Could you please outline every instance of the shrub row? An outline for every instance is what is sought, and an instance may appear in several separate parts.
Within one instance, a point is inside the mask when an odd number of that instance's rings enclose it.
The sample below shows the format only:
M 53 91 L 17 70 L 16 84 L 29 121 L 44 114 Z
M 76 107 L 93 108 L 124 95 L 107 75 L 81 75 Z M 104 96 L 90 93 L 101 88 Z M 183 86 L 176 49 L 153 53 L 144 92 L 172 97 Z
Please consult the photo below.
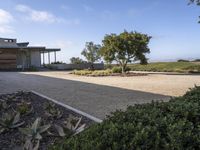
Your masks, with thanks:
M 115 112 L 100 124 L 92 126 L 80 134 L 64 141 L 54 147 L 55 149 L 66 150 L 75 150 L 79 149 L 84 150 L 117 150 L 150 149 L 165 149 L 163 150 L 175 149 L 179 150 L 186 149 L 200 149 L 200 87 L 196 87 L 188 92 L 182 97 L 173 98 L 168 102 L 154 102 L 147 104 L 142 104 L 128 107 L 126 111 L 121 111 L 119 110 Z

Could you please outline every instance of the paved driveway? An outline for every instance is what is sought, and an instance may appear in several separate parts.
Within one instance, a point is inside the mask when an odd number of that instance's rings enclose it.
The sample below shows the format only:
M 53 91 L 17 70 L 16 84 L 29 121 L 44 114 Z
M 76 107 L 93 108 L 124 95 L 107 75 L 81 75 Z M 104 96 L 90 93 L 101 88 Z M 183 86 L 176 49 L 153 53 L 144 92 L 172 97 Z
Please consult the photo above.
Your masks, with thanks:
M 41 93 L 49 97 L 53 98 L 66 104 L 76 108 L 92 115 L 101 119 L 105 118 L 107 114 L 118 109 L 125 109 L 129 105 L 133 105 L 137 103 L 151 102 L 153 100 L 166 100 L 170 97 L 167 96 L 138 91 L 125 89 L 114 87 L 108 86 L 89 83 L 77 81 L 66 79 L 62 79 L 29 74 L 24 74 L 16 72 L 0 72 L 0 94 L 14 92 L 20 90 L 33 90 L 37 92 Z

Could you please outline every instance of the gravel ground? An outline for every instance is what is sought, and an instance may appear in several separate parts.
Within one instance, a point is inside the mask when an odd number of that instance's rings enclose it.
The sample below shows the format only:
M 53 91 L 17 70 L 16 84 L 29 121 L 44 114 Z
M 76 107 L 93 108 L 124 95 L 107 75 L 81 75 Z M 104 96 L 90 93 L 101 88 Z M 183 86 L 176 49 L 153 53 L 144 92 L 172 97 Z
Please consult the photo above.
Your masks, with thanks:
M 0 93 L 9 93 L 14 92 L 20 90 L 33 90 L 40 93 L 55 99 L 66 104 L 85 112 L 94 116 L 98 118 L 103 119 L 111 112 L 117 109 L 126 109 L 127 105 L 133 105 L 137 103 L 145 103 L 150 102 L 153 100 L 167 100 L 170 98 L 161 94 L 155 94 L 148 92 L 141 92 L 146 90 L 144 88 L 149 89 L 145 91 L 149 91 L 157 88 L 152 82 L 150 82 L 153 77 L 156 84 L 157 76 L 135 77 L 82 77 L 71 75 L 66 72 L 33 72 L 35 73 L 28 72 L 24 73 L 12 72 L 0 72 Z M 158 84 L 157 90 L 162 87 Z M 145 83 L 145 78 L 149 82 Z M 142 91 L 137 91 L 136 89 L 140 90 Z M 177 85 L 176 87 L 181 86 Z M 166 95 L 169 93 L 165 93 Z
M 179 74 L 175 75 L 165 74 L 158 73 L 150 74 L 147 76 L 122 77 L 86 77 L 74 75 L 69 74 L 69 72 L 65 72 L 63 71 L 61 72 L 44 72 L 24 73 L 27 74 L 32 74 L 50 77 L 64 79 L 89 83 L 108 86 L 117 87 L 130 90 L 136 90 L 140 91 L 147 92 L 164 95 L 173 96 L 181 96 L 190 88 L 194 87 L 195 84 L 200 86 L 200 75 L 183 75 Z

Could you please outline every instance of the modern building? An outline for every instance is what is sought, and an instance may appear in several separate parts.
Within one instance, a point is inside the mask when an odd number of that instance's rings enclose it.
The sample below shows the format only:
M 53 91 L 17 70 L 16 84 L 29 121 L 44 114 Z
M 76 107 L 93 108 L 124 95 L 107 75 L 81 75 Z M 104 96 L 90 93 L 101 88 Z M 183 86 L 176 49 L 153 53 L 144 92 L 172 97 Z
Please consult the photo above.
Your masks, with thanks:
M 41 46 L 28 46 L 29 44 L 29 42 L 27 42 L 17 43 L 17 39 L 0 38 L 0 70 L 15 69 L 26 69 L 32 67 L 42 67 L 45 63 L 45 56 L 47 53 L 48 57 L 48 63 L 49 65 L 51 61 L 50 58 L 50 53 L 54 52 L 54 60 L 56 63 L 56 52 L 59 51 L 60 51 L 60 49 L 48 48 Z

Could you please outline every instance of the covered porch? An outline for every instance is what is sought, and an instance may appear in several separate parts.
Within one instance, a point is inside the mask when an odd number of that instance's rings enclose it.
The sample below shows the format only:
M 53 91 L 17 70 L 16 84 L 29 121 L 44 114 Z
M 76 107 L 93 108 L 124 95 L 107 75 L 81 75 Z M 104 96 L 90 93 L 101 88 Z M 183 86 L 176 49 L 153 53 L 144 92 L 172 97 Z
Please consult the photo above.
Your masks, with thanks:
M 57 62 L 57 52 L 61 50 L 61 49 L 47 48 L 40 51 L 41 57 L 42 62 L 41 60 L 41 66 L 43 66 L 47 64 L 51 64 L 51 62 Z M 53 52 L 53 60 L 51 60 L 51 55 Z M 46 58 L 48 59 L 45 59 Z

